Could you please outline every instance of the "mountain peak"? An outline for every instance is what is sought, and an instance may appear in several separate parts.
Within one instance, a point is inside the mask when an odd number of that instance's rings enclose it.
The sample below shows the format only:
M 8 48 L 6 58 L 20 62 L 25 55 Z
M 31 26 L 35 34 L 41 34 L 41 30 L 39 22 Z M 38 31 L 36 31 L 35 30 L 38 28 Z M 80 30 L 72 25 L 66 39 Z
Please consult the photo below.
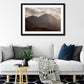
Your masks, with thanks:
M 38 17 L 33 15 L 28 18 L 36 18 Z
M 53 15 L 49 14 L 44 14 L 39 17 L 51 17 Z

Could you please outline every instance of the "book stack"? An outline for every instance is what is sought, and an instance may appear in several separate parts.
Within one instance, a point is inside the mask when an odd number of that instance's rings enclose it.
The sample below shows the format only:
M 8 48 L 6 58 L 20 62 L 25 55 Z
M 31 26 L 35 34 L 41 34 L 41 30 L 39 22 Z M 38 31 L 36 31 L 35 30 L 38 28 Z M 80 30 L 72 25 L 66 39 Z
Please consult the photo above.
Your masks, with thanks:
M 23 65 L 21 64 L 15 64 L 14 67 L 21 67 Z

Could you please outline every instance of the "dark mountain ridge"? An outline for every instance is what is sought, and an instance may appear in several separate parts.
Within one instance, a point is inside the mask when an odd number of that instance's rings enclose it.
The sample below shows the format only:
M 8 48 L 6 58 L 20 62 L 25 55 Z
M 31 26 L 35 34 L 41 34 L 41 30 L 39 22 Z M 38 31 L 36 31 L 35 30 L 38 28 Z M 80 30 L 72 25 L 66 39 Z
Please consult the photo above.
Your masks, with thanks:
M 54 30 L 52 31 L 56 30 L 54 31 L 60 31 L 60 23 L 61 25 L 60 20 L 56 19 L 55 17 L 50 14 L 44 14 L 38 17 L 36 16 L 31 16 L 25 19 L 28 19 L 26 20 L 32 23 L 40 26 L 45 27 L 50 30 Z
M 26 19 L 25 20 L 25 31 L 52 31 L 44 27 L 34 24 L 30 22 Z

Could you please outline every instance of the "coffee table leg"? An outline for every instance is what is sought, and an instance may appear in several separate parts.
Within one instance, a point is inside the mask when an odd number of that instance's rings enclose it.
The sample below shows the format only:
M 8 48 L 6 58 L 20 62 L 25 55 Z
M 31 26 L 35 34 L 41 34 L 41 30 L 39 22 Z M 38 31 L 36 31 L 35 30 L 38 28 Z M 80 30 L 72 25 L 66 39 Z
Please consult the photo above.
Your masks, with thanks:
M 21 77 L 22 73 L 22 70 L 20 68 L 20 84 L 22 83 Z
M 25 69 L 25 73 L 26 79 L 26 84 L 28 84 L 27 72 L 27 69 Z
M 17 84 L 17 78 L 18 68 L 16 71 L 15 82 L 15 84 Z
M 23 68 L 22 70 L 22 84 L 23 84 Z

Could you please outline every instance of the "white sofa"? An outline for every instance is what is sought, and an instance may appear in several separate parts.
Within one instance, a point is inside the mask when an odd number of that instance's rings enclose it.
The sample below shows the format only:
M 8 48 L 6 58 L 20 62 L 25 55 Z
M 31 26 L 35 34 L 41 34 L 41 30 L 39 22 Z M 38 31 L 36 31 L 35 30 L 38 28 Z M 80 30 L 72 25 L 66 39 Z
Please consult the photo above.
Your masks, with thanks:
M 84 73 L 84 53 L 82 50 L 80 57 L 80 61 L 81 62 L 72 60 L 68 61 L 57 59 L 57 54 L 58 56 L 57 52 L 58 53 L 56 50 L 56 46 L 51 44 L 35 44 L 37 45 L 32 45 L 33 47 L 32 46 L 33 53 L 35 57 L 42 56 L 48 57 L 49 58 L 54 59 L 54 60 L 57 64 L 59 67 L 60 75 L 73 75 L 73 79 L 75 83 L 76 74 L 77 75 L 83 75 Z M 9 59 L 11 60 L 7 60 L 5 61 L 0 63 L 0 75 L 7 75 L 8 79 L 9 77 L 9 75 L 15 75 L 16 72 L 14 68 L 13 70 L 13 65 L 18 63 L 22 63 L 22 60 L 21 60 Z M 30 75 L 38 75 L 39 74 L 38 70 L 39 70 L 37 61 L 35 61 L 31 59 L 29 62 L 29 64 L 31 67 L 31 68 L 27 70 L 29 76 Z

